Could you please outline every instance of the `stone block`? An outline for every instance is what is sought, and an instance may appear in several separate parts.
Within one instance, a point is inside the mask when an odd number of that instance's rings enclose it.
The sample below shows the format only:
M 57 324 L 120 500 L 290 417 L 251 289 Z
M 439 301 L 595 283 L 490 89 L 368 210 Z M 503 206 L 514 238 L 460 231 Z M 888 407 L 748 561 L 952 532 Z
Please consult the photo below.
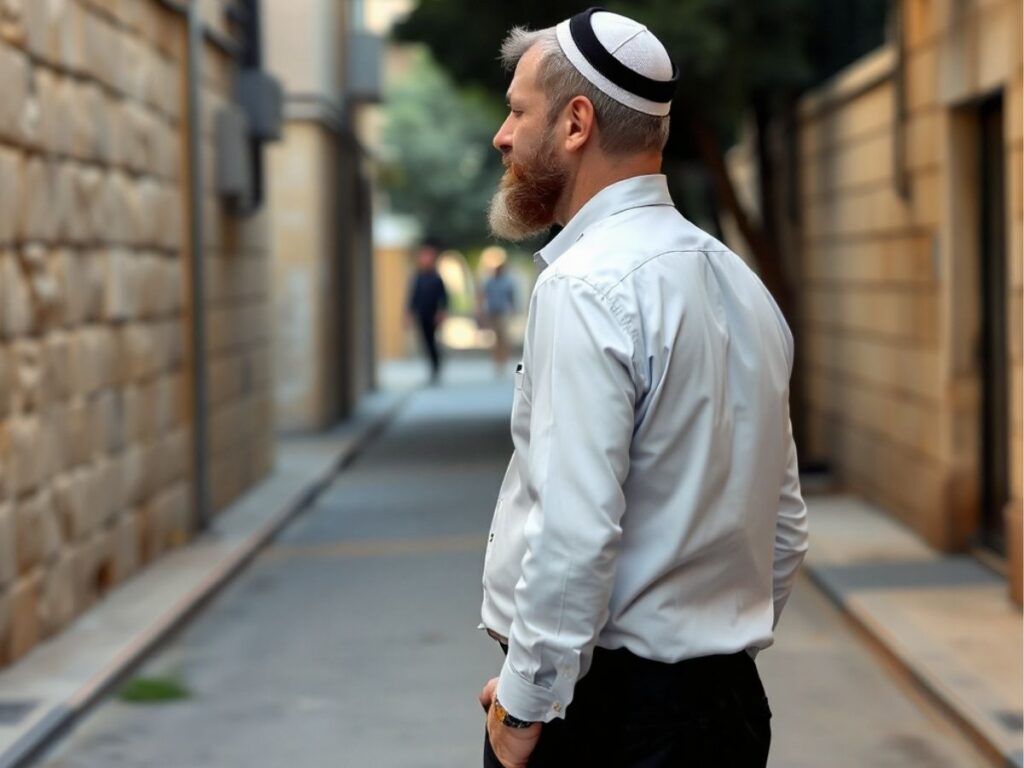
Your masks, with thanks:
M 41 574 L 36 572 L 18 579 L 11 591 L 11 626 L 9 656 L 12 662 L 24 656 L 38 643 L 40 635 L 38 603 L 41 584 Z
M 70 553 L 73 576 L 75 609 L 75 613 L 81 613 L 93 606 L 97 601 L 99 594 L 98 574 L 100 550 L 91 538 L 74 545 L 70 548 Z
M 61 284 L 55 270 L 51 252 L 46 248 L 38 244 L 32 244 L 24 246 L 19 253 L 22 270 L 27 280 L 31 298 L 35 325 L 40 331 L 59 327 L 64 313 L 64 298 Z
M 49 0 L 31 0 L 22 4 L 22 18 L 25 34 L 25 46 L 36 57 L 50 63 L 56 63 L 54 53 L 57 37 L 54 30 L 58 7 L 65 4 Z
M 14 368 L 10 353 L 5 347 L 0 346 L 0 420 L 7 417 L 11 411 L 14 388 Z M 0 498 L 2 498 L 2 487 L 0 487 Z
M 62 331 L 57 331 L 47 336 L 44 341 L 44 362 L 45 376 L 48 383 L 48 387 L 53 397 L 58 400 L 66 400 L 72 393 L 70 367 L 70 340 L 68 334 Z
M 25 143 L 30 126 L 28 122 L 30 69 L 27 57 L 21 52 L 0 41 L 0 80 L 4 85 L 3 97 L 0 101 L 0 137 L 16 143 Z
M 58 290 L 63 298 L 62 313 L 63 324 L 71 327 L 80 326 L 88 319 L 91 297 L 91 288 L 85 255 L 80 252 L 58 249 L 51 254 L 51 270 L 58 285 Z
M 147 564 L 158 558 L 164 552 L 166 537 L 166 517 L 163 512 L 163 508 L 158 499 L 152 499 L 141 507 L 136 517 L 139 540 L 139 547 L 140 561 Z
M 183 482 L 170 487 L 163 495 L 162 512 L 164 516 L 165 536 L 165 544 L 167 548 L 177 548 L 188 542 L 191 537 L 193 529 L 193 523 L 191 513 L 191 502 L 188 485 Z
M 161 375 L 153 380 L 153 395 L 154 403 L 156 435 L 162 435 L 175 424 L 175 418 L 177 410 L 177 378 L 172 375 Z
M 67 207 L 63 215 L 63 240 L 78 245 L 85 245 L 93 239 L 90 190 L 94 191 L 98 185 L 99 172 L 96 168 L 69 162 L 67 169 L 66 187 L 63 191 Z
M 16 47 L 24 47 L 25 41 L 22 7 L 26 0 L 0 0 L 0 41 L 5 41 Z
M 44 530 L 53 514 L 52 496 L 48 492 L 41 492 L 26 497 L 15 503 L 14 511 L 16 563 L 18 572 L 24 575 L 43 563 L 46 556 L 47 539 L 51 533 Z
M 162 457 L 159 441 L 142 444 L 140 490 L 141 498 L 146 499 L 154 495 L 159 490 L 158 481 L 162 473 L 160 462 Z
M 56 144 L 55 135 L 61 117 L 58 113 L 57 86 L 59 77 L 55 71 L 45 67 L 35 67 L 32 71 L 32 88 L 29 95 L 29 113 L 35 124 L 35 133 L 32 146 L 46 152 L 57 152 L 58 148 Z M 45 4 L 46 0 L 41 3 L 32 3 L 33 6 Z
M 21 239 L 50 242 L 55 239 L 57 220 L 56 210 L 54 206 L 54 164 L 34 155 L 26 161 L 24 168 L 24 176 L 23 193 L 20 217 L 21 228 L 20 233 Z
M 86 396 L 99 387 L 100 374 L 98 368 L 98 362 L 95 356 L 95 334 L 94 329 L 86 327 L 72 332 L 70 336 L 71 351 L 70 358 L 70 367 L 72 391 L 75 395 Z
M 47 637 L 58 632 L 67 626 L 75 616 L 75 597 L 73 559 L 70 552 L 60 554 L 43 574 L 39 607 L 41 637 Z
M 92 419 L 88 403 L 83 397 L 75 397 L 69 403 L 66 410 L 66 465 L 71 468 L 87 463 L 96 455 L 97 445 L 94 433 L 92 429 Z
M 12 584 L 18 574 L 16 554 L 17 531 L 15 521 L 14 507 L 10 502 L 0 503 L 0 593 L 4 592 L 8 586 Z
M 97 220 L 102 218 L 102 211 L 97 212 L 102 180 L 102 174 L 97 168 L 89 166 L 81 166 L 76 169 L 73 180 L 73 206 L 68 235 L 73 242 L 82 243 L 103 237 L 104 231 L 96 228 Z
M 98 446 L 102 452 L 115 453 L 121 450 L 125 443 L 125 424 L 123 406 L 118 392 L 112 389 L 104 389 L 94 395 L 91 400 L 92 423 L 94 433 L 97 437 Z
M 169 298 L 176 289 L 175 283 L 170 279 L 165 266 L 165 258 L 153 253 L 141 254 L 139 263 L 141 273 L 140 278 L 139 295 L 141 316 L 152 319 L 168 313 Z
M 7 437 L 9 445 L 8 476 L 9 491 L 18 497 L 38 487 L 44 468 L 40 459 L 42 452 L 42 440 L 40 420 L 37 416 L 22 416 L 10 419 L 7 425 Z
M 143 499 L 143 485 L 145 481 L 143 459 L 144 461 L 144 452 L 141 445 L 132 445 L 120 457 L 120 501 L 122 509 L 137 506 Z
M 118 522 L 114 530 L 115 541 L 114 568 L 114 583 L 121 583 L 128 579 L 138 570 L 140 565 L 139 536 L 138 522 L 135 514 L 125 514 Z
M 125 438 L 127 445 L 140 441 L 142 432 L 141 426 L 143 418 L 142 407 L 142 401 L 139 387 L 135 385 L 129 385 L 120 389 L 125 423 Z
M 0 328 L 4 337 L 10 339 L 21 337 L 32 333 L 36 328 L 36 322 L 28 280 L 21 267 L 20 261 L 11 253 L 0 253 Z
M 81 395 L 87 395 L 105 386 L 113 385 L 119 381 L 119 351 L 116 347 L 116 335 L 110 328 L 99 326 L 90 326 L 71 333 L 71 379 L 73 393 Z
M 122 373 L 127 381 L 136 382 L 148 378 L 157 368 L 157 364 L 155 336 L 152 327 L 147 324 L 131 324 L 123 327 L 118 331 L 122 368 Z
M 49 384 L 45 377 L 44 360 L 42 352 L 43 348 L 39 341 L 25 339 L 14 342 L 11 347 L 15 383 L 13 407 L 16 412 L 23 413 L 43 410 L 52 400 Z
M 185 325 L 178 319 L 174 319 L 166 322 L 164 325 L 166 337 L 167 351 L 167 362 L 168 366 L 177 368 L 181 366 L 184 360 L 185 352 L 185 336 L 187 329 Z
M 119 78 L 117 71 L 121 42 L 116 30 L 110 21 L 93 12 L 86 10 L 82 17 L 81 34 L 83 54 L 83 68 L 101 82 L 112 88 L 117 88 Z
M 0 419 L 0 500 L 5 500 L 13 493 L 12 486 L 10 454 L 10 420 Z
M 23 191 L 23 159 L 21 154 L 11 149 L 0 147 L 0 245 L 13 243 L 16 239 L 19 227 L 18 217 Z
M 169 434 L 160 441 L 160 460 L 161 476 L 159 480 L 161 486 L 169 485 L 187 478 L 190 473 L 189 463 L 191 456 L 190 432 L 185 429 L 180 429 Z
M 115 462 L 103 455 L 93 462 L 91 479 L 92 485 L 91 492 L 94 499 L 97 530 L 108 523 L 121 511 L 116 504 L 122 494 L 117 490 L 120 483 L 117 474 L 119 463 Z
M 83 470 L 72 470 L 53 479 L 50 487 L 52 494 L 54 508 L 60 528 L 62 537 L 66 542 L 72 543 L 82 538 L 79 528 L 81 524 L 82 512 L 84 505 L 84 498 L 79 485 Z
M 103 315 L 106 320 L 114 322 L 130 319 L 136 316 L 139 293 L 138 277 L 135 257 L 128 251 L 117 248 L 111 248 L 104 253 L 104 288 Z

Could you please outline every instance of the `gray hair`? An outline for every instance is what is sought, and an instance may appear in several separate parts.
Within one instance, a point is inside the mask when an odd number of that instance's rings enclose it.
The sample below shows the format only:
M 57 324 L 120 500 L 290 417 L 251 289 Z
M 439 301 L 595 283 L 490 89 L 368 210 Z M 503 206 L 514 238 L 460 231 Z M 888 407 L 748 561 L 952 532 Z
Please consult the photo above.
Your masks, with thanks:
M 533 31 L 516 26 L 509 33 L 501 46 L 501 60 L 506 70 L 513 70 L 528 50 L 537 44 L 541 57 L 538 70 L 538 81 L 549 101 L 549 121 L 552 126 L 560 112 L 574 96 L 584 96 L 592 103 L 600 135 L 600 146 L 608 154 L 620 154 L 663 150 L 668 139 L 670 123 L 668 116 L 657 116 L 645 114 L 617 102 L 595 86 L 574 67 L 560 47 L 554 27 Z

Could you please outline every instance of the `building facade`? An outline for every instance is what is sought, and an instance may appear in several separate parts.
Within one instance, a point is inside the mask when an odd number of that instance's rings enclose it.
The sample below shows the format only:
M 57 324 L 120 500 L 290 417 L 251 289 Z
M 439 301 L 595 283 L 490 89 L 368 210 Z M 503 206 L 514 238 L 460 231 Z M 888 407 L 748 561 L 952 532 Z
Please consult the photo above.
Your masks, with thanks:
M 284 139 L 269 151 L 269 206 L 273 232 L 274 334 L 275 408 L 278 427 L 286 432 L 325 429 L 349 413 L 360 397 L 372 386 L 374 371 L 371 194 L 369 157 L 355 131 L 360 104 L 375 99 L 374 72 L 379 65 L 371 45 L 362 58 L 357 55 L 371 38 L 361 28 L 357 2 L 331 0 L 296 0 L 286 3 L 265 3 L 267 65 L 284 86 Z
M 206 521 L 264 475 L 272 462 L 267 219 L 252 207 L 243 215 L 224 202 L 220 116 L 233 105 L 237 78 L 244 68 L 256 4 L 215 0 L 75 0 L 0 3 L 0 253 L 0 663 L 13 662 L 168 550 L 187 542 Z
M 1011 593 L 1020 601 L 1022 465 L 1022 188 L 1022 6 L 1019 0 L 901 0 L 891 41 L 800 100 L 790 157 L 785 224 L 788 249 L 797 255 L 796 273 L 801 309 L 798 325 L 800 410 L 803 420 L 802 459 L 830 464 L 844 485 L 895 515 L 933 546 L 949 551 L 983 547 L 1007 555 Z

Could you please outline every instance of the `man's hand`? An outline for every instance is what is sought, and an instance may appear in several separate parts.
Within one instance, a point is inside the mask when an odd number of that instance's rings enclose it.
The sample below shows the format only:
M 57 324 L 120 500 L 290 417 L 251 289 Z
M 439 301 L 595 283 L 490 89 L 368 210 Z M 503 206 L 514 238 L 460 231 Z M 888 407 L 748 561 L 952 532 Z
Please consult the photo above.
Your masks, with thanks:
M 527 728 L 514 728 L 499 722 L 492 706 L 499 678 L 491 678 L 482 690 L 479 699 L 482 706 L 487 713 L 487 731 L 491 746 L 495 754 L 505 768 L 526 768 L 530 756 L 534 750 L 539 739 L 542 727 L 541 723 L 535 723 Z

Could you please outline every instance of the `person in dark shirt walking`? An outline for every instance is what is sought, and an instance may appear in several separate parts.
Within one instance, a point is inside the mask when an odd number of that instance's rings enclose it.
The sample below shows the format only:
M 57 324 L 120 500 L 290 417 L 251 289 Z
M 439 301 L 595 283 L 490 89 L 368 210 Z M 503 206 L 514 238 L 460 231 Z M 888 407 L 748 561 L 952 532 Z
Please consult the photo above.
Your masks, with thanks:
M 440 354 L 436 338 L 436 331 L 445 318 L 448 305 L 448 295 L 442 279 L 437 270 L 437 258 L 439 249 L 437 241 L 427 237 L 422 243 L 417 254 L 417 272 L 410 286 L 407 308 L 407 322 L 415 322 L 420 331 L 431 368 L 431 382 L 437 382 L 440 375 Z

